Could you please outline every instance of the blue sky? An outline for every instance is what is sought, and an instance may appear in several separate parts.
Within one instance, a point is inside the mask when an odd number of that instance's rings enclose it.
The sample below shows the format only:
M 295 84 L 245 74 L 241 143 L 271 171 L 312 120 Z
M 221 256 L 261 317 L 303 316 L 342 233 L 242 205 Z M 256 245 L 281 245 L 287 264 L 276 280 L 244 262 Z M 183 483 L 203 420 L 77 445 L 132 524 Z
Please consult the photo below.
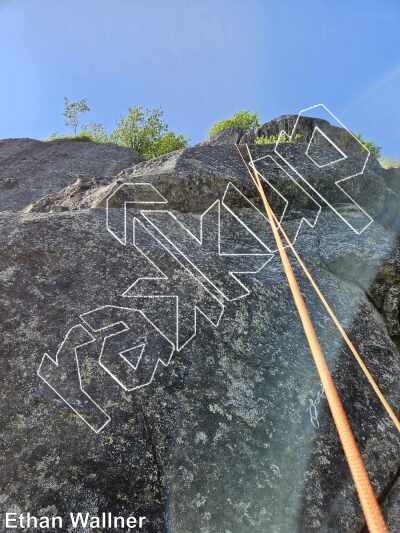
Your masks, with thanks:
M 74 99 L 87 97 L 92 110 L 85 121 L 102 122 L 109 130 L 130 105 L 139 104 L 149 107 L 162 106 L 171 129 L 186 135 L 194 142 L 201 140 L 212 123 L 241 109 L 256 110 L 264 121 L 284 113 L 294 113 L 313 104 L 324 103 L 351 129 L 382 144 L 386 155 L 400 158 L 400 0 L 304 0 L 168 0 L 0 0 L 0 60 L 2 81 L 0 85 L 0 138 L 19 137 L 43 138 L 54 132 L 64 132 L 62 113 L 64 95 Z

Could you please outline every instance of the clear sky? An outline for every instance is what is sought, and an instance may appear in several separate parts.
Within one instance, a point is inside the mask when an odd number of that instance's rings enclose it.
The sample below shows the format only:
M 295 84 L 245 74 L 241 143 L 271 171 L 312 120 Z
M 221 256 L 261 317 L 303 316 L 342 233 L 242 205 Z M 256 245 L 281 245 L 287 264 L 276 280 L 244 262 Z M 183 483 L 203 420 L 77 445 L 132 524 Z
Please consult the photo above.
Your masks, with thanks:
M 62 115 L 63 96 L 75 99 L 86 97 L 92 110 L 86 121 L 102 122 L 109 130 L 130 105 L 139 104 L 148 107 L 162 106 L 171 129 L 188 136 L 193 143 L 201 140 L 212 123 L 241 109 L 257 110 L 263 121 L 319 103 L 324 103 L 353 130 L 381 144 L 386 155 L 400 158 L 400 0 L 394 0 L 172 0 L 0 0 L 0 138 L 19 137 L 43 138 L 54 132 L 65 132 Z

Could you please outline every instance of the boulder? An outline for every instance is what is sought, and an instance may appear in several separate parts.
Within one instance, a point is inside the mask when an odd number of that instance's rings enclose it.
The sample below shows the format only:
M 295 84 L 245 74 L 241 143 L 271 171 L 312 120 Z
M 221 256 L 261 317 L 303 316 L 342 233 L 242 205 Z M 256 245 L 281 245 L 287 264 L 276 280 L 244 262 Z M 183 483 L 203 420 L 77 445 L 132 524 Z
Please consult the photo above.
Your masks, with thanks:
M 223 130 L 222 130 L 211 137 L 211 138 L 204 142 L 205 145 L 234 144 L 238 144 L 243 136 L 246 132 L 246 130 L 237 126 L 231 126 Z
M 259 127 L 251 130 L 241 137 L 240 143 L 249 144 L 254 143 L 255 139 L 261 137 L 278 137 L 282 131 L 287 132 L 289 135 L 291 133 L 297 121 L 298 121 L 296 132 L 301 137 L 301 141 L 307 143 L 311 140 L 315 127 L 318 127 L 325 132 L 329 132 L 329 136 L 334 140 L 341 136 L 343 131 L 339 128 L 330 125 L 327 120 L 312 117 L 302 116 L 298 118 L 298 115 L 283 115 L 265 123 Z
M 132 182 L 148 183 L 157 188 L 160 193 L 168 198 L 170 208 L 183 212 L 189 212 L 200 213 L 210 206 L 213 201 L 222 196 L 229 182 L 231 182 L 250 198 L 254 199 L 258 197 L 249 175 L 239 153 L 233 144 L 228 145 L 206 146 L 199 146 L 170 153 L 155 159 L 143 162 L 126 169 L 119 173 L 115 182 L 104 188 L 103 198 L 108 197 L 112 191 L 121 183 Z M 104 205 L 101 199 L 93 204 L 94 208 Z
M 200 212 L 209 206 L 212 201 L 221 196 L 230 182 L 249 198 L 255 200 L 259 197 L 237 149 L 234 145 L 218 145 L 216 146 L 198 146 L 169 154 L 152 160 L 140 163 L 124 170 L 118 175 L 114 183 L 104 187 L 104 197 L 108 197 L 111 190 L 126 182 L 145 182 L 154 185 L 163 195 L 168 196 L 171 208 L 184 212 Z M 320 194 L 333 201 L 338 200 L 341 192 L 334 184 L 338 179 L 355 174 L 363 168 L 363 160 L 359 158 L 348 159 L 341 166 L 339 174 L 334 167 L 319 168 L 304 157 L 306 147 L 303 143 L 282 145 L 281 152 L 288 162 L 297 168 L 306 178 L 311 187 L 299 182 L 317 202 L 321 202 L 311 189 L 317 189 Z M 311 205 L 304 194 L 300 194 L 290 177 L 298 178 L 296 174 L 275 154 L 273 145 L 253 145 L 251 149 L 252 157 L 260 160 L 257 166 L 260 172 L 269 182 L 277 187 L 286 200 L 306 207 Z M 367 166 L 363 175 L 352 178 L 344 183 L 343 187 L 362 207 L 371 209 L 374 216 L 383 211 L 387 192 L 387 188 L 384 181 L 384 170 L 378 165 L 371 161 Z M 93 207 L 102 206 L 101 198 L 94 203 Z M 342 195 L 342 203 L 349 203 L 348 197 Z M 273 201 L 279 202 L 272 190 Z M 241 147 L 242 153 L 248 159 L 245 149 Z
M 343 146 L 351 147 L 352 143 L 347 132 L 343 129 L 339 127 L 331 125 L 327 120 L 313 117 L 293 115 L 283 115 L 266 122 L 258 127 L 247 130 L 234 126 L 224 129 L 203 143 L 212 145 L 221 144 L 254 144 L 258 138 L 265 137 L 269 137 L 278 138 L 282 131 L 291 134 L 297 122 L 296 132 L 298 136 L 297 140 L 305 143 L 309 143 L 316 127 L 323 131 L 335 142 L 339 143 Z M 319 142 L 323 142 L 320 137 Z

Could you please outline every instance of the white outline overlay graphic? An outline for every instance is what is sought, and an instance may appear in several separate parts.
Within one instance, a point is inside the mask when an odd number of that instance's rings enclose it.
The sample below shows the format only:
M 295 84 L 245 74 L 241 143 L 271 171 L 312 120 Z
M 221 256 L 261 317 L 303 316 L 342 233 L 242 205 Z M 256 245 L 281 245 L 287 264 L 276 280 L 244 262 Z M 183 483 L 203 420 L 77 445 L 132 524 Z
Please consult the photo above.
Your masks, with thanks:
M 121 324 L 125 329 L 104 337 L 101 350 L 97 360 L 99 364 L 124 391 L 130 392 L 143 388 L 152 383 L 160 362 L 165 368 L 169 365 L 175 352 L 180 352 L 197 334 L 197 317 L 200 312 L 213 327 L 218 327 L 225 310 L 224 300 L 231 302 L 241 299 L 249 295 L 251 291 L 236 275 L 254 275 L 260 272 L 274 257 L 276 250 L 270 248 L 225 202 L 229 189 L 233 188 L 254 209 L 266 219 L 264 215 L 232 182 L 228 182 L 222 198 L 213 202 L 200 216 L 200 230 L 198 238 L 170 211 L 165 210 L 137 209 L 144 220 L 178 253 L 174 253 L 158 239 L 137 217 L 133 217 L 133 246 L 161 275 L 140 277 L 122 293 L 124 298 L 167 298 L 175 300 L 176 311 L 175 342 L 171 341 L 147 316 L 141 309 L 109 305 L 105 305 L 82 314 L 80 318 L 91 331 L 96 333 Z M 304 109 L 299 112 L 291 133 L 281 131 L 273 151 L 285 165 L 293 172 L 357 235 L 361 235 L 373 221 L 372 217 L 339 185 L 349 179 L 363 175 L 371 153 L 354 134 L 322 103 Z M 361 230 L 357 230 L 328 201 L 278 150 L 283 137 L 293 140 L 300 119 L 304 113 L 319 107 L 323 108 L 361 147 L 367 154 L 361 170 L 352 175 L 339 178 L 333 184 L 370 220 Z M 172 349 L 166 362 L 158 357 L 150 378 L 146 383 L 128 388 L 116 377 L 102 360 L 104 350 L 107 339 L 131 330 L 124 321 L 119 320 L 97 329 L 91 327 L 84 318 L 95 312 L 106 308 L 110 308 L 139 313 L 168 343 Z M 83 388 L 77 350 L 97 340 L 82 324 L 76 324 L 68 330 L 53 359 L 45 352 L 36 373 L 71 409 L 80 418 L 96 433 L 100 433 L 112 419 L 93 399 Z M 194 305 L 193 314 L 194 333 L 180 346 L 179 340 L 179 295 L 129 295 L 130 290 L 141 280 L 169 280 L 168 276 L 154 263 L 136 243 L 135 233 L 137 224 L 196 281 L 220 307 L 218 319 L 214 320 L 204 312 L 198 305 Z M 181 251 L 178 245 L 165 235 L 158 225 L 150 219 L 151 214 L 163 213 L 171 217 L 198 245 L 203 246 L 203 218 L 216 207 L 217 214 L 217 252 L 220 257 L 250 256 L 269 257 L 257 270 L 234 271 L 228 269 L 228 275 L 238 283 L 245 291 L 242 295 L 230 298 L 205 275 L 200 268 Z M 80 390 L 105 417 L 106 421 L 98 430 L 83 417 L 41 374 L 45 360 L 59 368 L 59 356 L 74 329 L 79 329 L 88 335 L 90 340 L 73 348 Z M 120 184 L 106 199 L 106 229 L 122 246 L 127 246 L 127 216 L 128 204 L 168 204 L 168 200 L 150 182 L 126 182 Z M 267 253 L 227 253 L 222 251 L 221 240 L 221 202 L 224 209 L 228 212 L 260 243 Z M 315 126 L 304 155 L 318 168 L 330 167 L 349 158 L 319 127 Z M 301 185 L 274 157 L 268 155 L 255 159 L 251 165 L 260 177 L 284 202 L 285 206 L 279 220 L 279 228 L 285 217 L 289 202 L 256 167 L 256 163 L 269 157 L 303 193 L 307 195 L 318 208 L 314 222 L 309 222 L 306 217 L 301 218 L 294 238 L 292 242 L 296 242 L 304 222 L 311 228 L 315 228 L 323 207 Z M 124 188 L 155 194 L 153 200 L 140 201 L 140 199 L 127 200 L 123 202 L 123 239 L 110 227 L 110 200 Z M 321 165 L 310 156 L 310 148 L 316 133 L 321 134 L 343 157 Z M 146 347 L 146 342 L 139 342 L 135 345 L 117 353 L 134 371 L 138 369 Z M 124 354 L 142 348 L 135 366 Z M 211 285 L 220 296 L 215 295 L 204 283 Z M 199 279 L 192 270 L 196 271 L 204 279 Z M 184 263 L 179 259 L 183 257 Z
M 78 357 L 77 352 L 78 349 L 92 343 L 97 339 L 81 324 L 78 324 L 71 327 L 66 334 L 57 351 L 54 359 L 46 353 L 43 356 L 40 364 L 37 370 L 37 375 L 61 398 L 79 418 L 81 418 L 89 428 L 96 433 L 100 433 L 108 424 L 111 420 L 111 418 L 94 400 L 83 388 L 82 383 Z M 74 347 L 75 360 L 78 374 L 79 386 L 83 394 L 87 396 L 92 403 L 97 407 L 97 409 L 103 413 L 107 420 L 101 427 L 97 429 L 90 424 L 55 388 L 51 385 L 41 373 L 41 370 L 45 360 L 49 360 L 51 364 L 55 365 L 58 369 L 59 365 L 58 356 L 68 339 L 71 333 L 76 328 L 78 328 L 85 331 L 87 335 L 92 339 L 89 341 Z
M 174 214 L 168 211 L 152 210 L 141 210 L 142 216 L 185 260 L 188 263 L 199 273 L 201 277 L 215 289 L 223 298 L 229 302 L 235 301 L 243 298 L 249 295 L 250 291 L 246 285 L 235 275 L 241 275 L 258 274 L 272 259 L 275 256 L 271 253 L 261 254 L 257 253 L 249 254 L 228 254 L 221 251 L 221 209 L 220 200 L 216 200 L 201 214 L 199 224 L 199 238 L 194 235 Z M 165 235 L 159 227 L 159 226 L 149 219 L 149 215 L 159 213 L 167 214 L 193 239 L 201 246 L 203 245 L 203 217 L 211 210 L 217 205 L 217 220 L 218 242 L 218 256 L 223 257 L 229 257 L 242 256 L 246 255 L 255 257 L 269 257 L 257 270 L 233 271 L 228 271 L 228 275 L 238 283 L 244 290 L 244 294 L 233 298 L 228 298 L 226 294 L 204 274 L 202 270 L 180 249 L 178 245 Z M 242 225 L 246 227 L 251 235 L 255 234 L 242 222 Z M 259 238 L 257 240 L 266 248 L 266 246 Z
M 105 305 L 87 312 L 80 315 L 81 319 L 92 332 L 97 333 L 120 324 L 125 328 L 103 338 L 102 346 L 98 360 L 99 365 L 127 392 L 138 390 L 152 383 L 157 369 L 160 362 L 165 368 L 169 365 L 173 357 L 175 350 L 175 346 L 151 320 L 140 309 L 109 305 Z M 154 369 L 150 379 L 147 383 L 130 388 L 126 387 L 110 370 L 102 361 L 104 349 L 107 339 L 113 337 L 130 330 L 129 326 L 124 321 L 120 320 L 111 323 L 104 327 L 98 328 L 92 328 L 85 318 L 89 315 L 105 308 L 109 308 L 132 312 L 137 312 L 142 315 L 145 321 L 151 324 L 151 326 L 171 345 L 171 350 L 166 364 L 162 359 L 158 358 L 154 366 Z M 117 354 L 127 361 L 130 366 L 136 370 L 140 362 L 139 360 L 135 368 L 122 354 L 126 352 L 138 347 L 143 346 L 140 358 L 143 354 L 146 343 L 140 342 L 138 344 L 122 351 Z
M 315 126 L 309 142 L 306 150 L 305 155 L 319 168 L 324 168 L 328 166 L 332 166 L 339 162 L 343 161 L 349 157 L 337 146 L 335 144 L 318 126 Z M 343 156 L 337 159 L 321 165 L 310 156 L 309 152 L 313 142 L 316 131 L 321 135 Z
M 176 322 L 175 333 L 176 337 L 175 346 L 178 353 L 197 335 L 197 313 L 201 313 L 214 328 L 218 327 L 225 310 L 225 305 L 210 291 L 204 285 L 193 273 L 190 269 L 189 269 L 163 244 L 155 236 L 140 220 L 135 217 L 133 221 L 133 242 L 136 249 L 160 274 L 160 276 L 148 276 L 140 277 L 123 292 L 122 296 L 128 298 L 148 298 L 161 299 L 166 298 L 175 300 L 176 312 Z M 143 280 L 169 280 L 168 276 L 150 259 L 136 243 L 136 225 L 138 225 L 169 255 L 194 279 L 196 283 L 200 284 L 205 291 L 221 308 L 220 314 L 216 322 L 215 322 L 203 311 L 196 305 L 194 307 L 194 333 L 181 345 L 179 341 L 179 296 L 175 295 L 159 295 L 137 294 L 131 297 L 128 293 L 134 288 L 136 284 Z
M 307 185 L 347 226 L 351 228 L 354 233 L 361 235 L 374 220 L 354 199 L 354 198 L 343 189 L 340 184 L 350 179 L 364 174 L 365 169 L 370 157 L 370 151 L 361 142 L 324 104 L 317 104 L 304 109 L 299 112 L 293 129 L 290 135 L 283 131 L 280 134 L 273 151 L 284 161 L 286 165 L 302 179 Z M 295 134 L 298 123 L 303 114 L 318 107 L 322 107 L 342 128 L 346 130 L 349 135 L 361 146 L 362 150 L 366 151 L 367 155 L 361 171 L 355 173 L 349 176 L 343 177 L 335 181 L 335 184 L 342 193 L 349 198 L 354 205 L 365 215 L 369 222 L 359 231 L 348 222 L 343 215 L 342 215 L 318 192 L 316 188 L 311 185 L 300 173 L 278 150 L 281 136 L 283 135 L 291 140 Z M 343 153 L 341 149 L 328 137 L 326 136 L 330 142 L 337 149 L 339 153 Z M 331 162 L 330 165 L 332 165 L 336 162 Z M 342 157 L 340 161 L 344 160 Z
M 144 182 L 126 182 L 121 184 L 107 197 L 106 204 L 106 227 L 113 237 L 117 239 L 122 245 L 126 246 L 127 232 L 127 205 L 130 204 L 167 204 L 168 200 L 150 183 Z M 136 186 L 143 187 L 145 186 L 150 188 L 155 194 L 155 196 L 160 200 L 145 201 L 135 200 L 131 200 L 125 201 L 123 205 L 124 211 L 124 232 L 123 234 L 124 236 L 122 240 L 120 238 L 110 227 L 110 223 L 109 202 L 122 188 L 127 186 L 138 187 Z
M 285 173 L 289 180 L 307 196 L 317 207 L 317 211 L 314 222 L 310 222 L 304 217 L 301 218 L 295 235 L 292 240 L 292 244 L 296 243 L 299 234 L 304 223 L 308 225 L 311 229 L 315 228 L 322 210 L 322 206 L 297 182 L 275 158 L 268 154 L 268 155 L 260 157 L 249 163 L 249 166 L 260 176 L 261 180 L 268 184 L 284 201 L 286 205 L 278 222 L 277 228 L 281 229 L 287 209 L 289 205 L 289 201 L 284 197 L 256 167 L 256 162 L 270 159 Z M 288 244 L 283 244 L 283 248 L 287 248 Z M 278 251 L 275 249 L 271 251 L 274 254 Z

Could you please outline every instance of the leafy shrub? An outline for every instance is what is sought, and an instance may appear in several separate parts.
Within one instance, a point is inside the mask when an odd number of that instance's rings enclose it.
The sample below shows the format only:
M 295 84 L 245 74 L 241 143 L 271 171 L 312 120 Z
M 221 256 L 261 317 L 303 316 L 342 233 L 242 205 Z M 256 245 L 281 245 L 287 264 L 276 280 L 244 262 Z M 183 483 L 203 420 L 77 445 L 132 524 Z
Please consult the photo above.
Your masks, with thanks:
M 382 147 L 378 146 L 377 144 L 372 141 L 366 141 L 361 134 L 357 134 L 356 137 L 366 149 L 370 152 L 371 156 L 377 158 L 375 159 L 379 159 L 381 152 Z
M 278 140 L 278 136 L 272 135 L 268 136 L 261 136 L 256 138 L 255 143 L 259 145 L 276 144 L 276 143 Z
M 231 117 L 227 119 L 219 121 L 213 124 L 208 133 L 208 136 L 211 137 L 219 132 L 232 126 L 236 126 L 242 128 L 246 130 L 259 126 L 258 115 L 257 113 L 252 113 L 246 110 L 241 110 L 236 113 Z
M 167 132 L 159 139 L 154 142 L 147 154 L 142 155 L 147 159 L 154 157 L 158 157 L 167 153 L 187 147 L 187 142 L 186 138 L 182 135 L 178 135 L 172 132 Z
M 279 139 L 280 139 L 280 142 L 291 143 L 299 142 L 304 139 L 304 135 L 298 134 L 292 139 L 291 140 L 288 136 L 284 137 L 283 135 L 280 137 L 277 135 L 263 136 L 256 138 L 256 144 L 262 145 L 271 144 L 276 144 Z
M 128 109 L 128 114 L 120 119 L 111 134 L 110 139 L 115 144 L 131 148 L 145 159 L 149 159 L 187 146 L 187 139 L 182 135 L 177 135 L 168 131 L 168 127 L 163 118 L 163 114 L 162 110 L 158 108 L 152 109 L 144 109 L 140 106 L 135 106 Z
M 79 123 L 78 114 L 90 111 L 85 99 L 76 102 L 72 102 L 65 98 L 63 114 L 67 124 L 74 127 L 75 135 L 53 133 L 46 141 L 60 140 L 89 141 L 100 143 L 112 143 L 122 146 L 131 148 L 145 159 L 153 158 L 186 147 L 188 142 L 184 136 L 168 131 L 168 127 L 163 118 L 163 113 L 161 109 L 144 109 L 140 106 L 135 106 L 128 109 L 128 114 L 120 119 L 111 134 L 107 133 L 102 124 L 98 123 L 93 123 L 83 126 L 78 134 L 77 129 Z

